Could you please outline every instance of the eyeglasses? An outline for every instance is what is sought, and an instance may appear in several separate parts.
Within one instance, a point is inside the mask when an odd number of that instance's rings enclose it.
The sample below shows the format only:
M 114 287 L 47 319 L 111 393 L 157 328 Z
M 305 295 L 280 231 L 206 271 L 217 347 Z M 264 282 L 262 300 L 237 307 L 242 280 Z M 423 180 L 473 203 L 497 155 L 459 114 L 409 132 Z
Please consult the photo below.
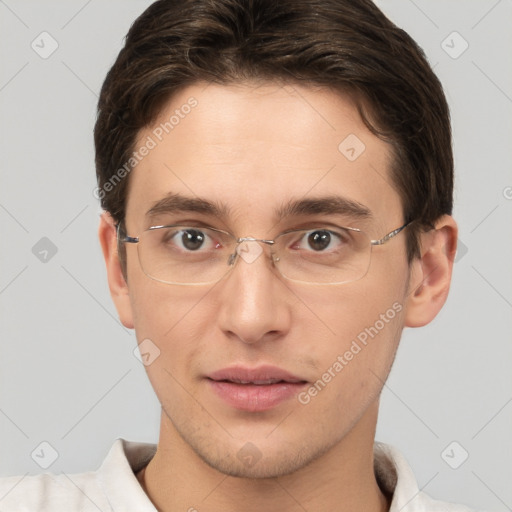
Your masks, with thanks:
M 203 285 L 219 282 L 234 266 L 239 258 L 250 264 L 257 259 L 263 251 L 261 244 L 270 246 L 270 258 L 274 266 L 282 276 L 291 281 L 314 284 L 343 284 L 359 280 L 367 274 L 371 260 L 372 246 L 385 244 L 411 223 L 408 222 L 377 240 L 372 240 L 360 228 L 321 226 L 315 228 L 284 231 L 273 240 L 258 239 L 251 237 L 238 238 L 229 232 L 214 228 L 186 225 L 160 225 L 150 227 L 138 237 L 128 237 L 119 223 L 117 227 L 118 243 L 137 244 L 138 257 L 143 272 L 152 279 L 166 284 L 185 285 Z

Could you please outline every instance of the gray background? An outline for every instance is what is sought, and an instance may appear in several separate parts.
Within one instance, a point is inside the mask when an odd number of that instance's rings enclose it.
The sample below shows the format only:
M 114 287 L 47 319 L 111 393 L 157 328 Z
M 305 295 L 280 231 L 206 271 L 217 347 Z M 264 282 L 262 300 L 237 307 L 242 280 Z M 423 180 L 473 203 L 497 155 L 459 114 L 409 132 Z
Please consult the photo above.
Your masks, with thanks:
M 96 233 L 100 208 L 92 193 L 95 186 L 92 135 L 98 91 L 132 21 L 152 2 L 147 0 L 0 1 L 0 220 L 2 249 L 0 253 L 0 475 L 38 473 L 56 457 L 48 471 L 78 472 L 98 467 L 115 437 L 156 442 L 158 431 L 159 408 L 140 363 L 132 353 L 137 344 L 133 333 L 121 327 L 110 299 Z M 445 87 L 452 111 L 457 175 L 455 216 L 459 223 L 461 244 L 448 303 L 435 321 L 425 328 L 405 331 L 395 366 L 383 392 L 377 439 L 399 446 L 412 466 L 421 488 L 440 499 L 464 502 L 476 508 L 498 511 L 512 510 L 512 423 L 511 264 L 512 176 L 510 172 L 512 137 L 512 0 L 383 0 L 376 2 L 394 22 L 408 31 L 423 47 Z M 50 51 L 52 42 L 42 32 L 47 31 L 58 44 L 56 52 L 44 59 L 31 48 L 32 40 L 39 52 Z

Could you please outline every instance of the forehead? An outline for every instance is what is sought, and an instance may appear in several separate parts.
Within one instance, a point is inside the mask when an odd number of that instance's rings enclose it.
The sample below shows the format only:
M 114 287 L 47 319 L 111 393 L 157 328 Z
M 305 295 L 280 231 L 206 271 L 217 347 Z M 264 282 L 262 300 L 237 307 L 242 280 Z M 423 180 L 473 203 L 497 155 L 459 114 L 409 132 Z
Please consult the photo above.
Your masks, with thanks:
M 389 176 L 391 153 L 389 146 L 369 132 L 350 98 L 325 88 L 291 85 L 241 83 L 230 85 L 196 84 L 184 89 L 170 99 L 153 125 L 141 131 L 134 149 L 144 154 L 131 173 L 127 209 L 127 223 L 142 218 L 154 203 L 170 193 L 203 198 L 227 206 L 234 216 L 246 222 L 251 218 L 262 218 L 292 199 L 320 197 L 337 194 L 368 207 L 377 219 L 387 215 L 397 219 L 401 212 L 400 201 Z

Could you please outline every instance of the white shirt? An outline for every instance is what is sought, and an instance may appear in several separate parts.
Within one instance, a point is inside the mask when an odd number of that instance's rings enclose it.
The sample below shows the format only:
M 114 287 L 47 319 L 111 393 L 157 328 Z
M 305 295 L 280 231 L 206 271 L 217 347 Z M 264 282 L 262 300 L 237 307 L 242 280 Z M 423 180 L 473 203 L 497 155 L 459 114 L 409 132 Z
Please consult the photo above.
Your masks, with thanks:
M 113 445 L 101 466 L 97 471 L 75 474 L 45 474 L 20 477 L 9 477 L 0 479 L 0 512 L 157 512 L 155 508 L 134 475 L 150 461 L 156 450 L 156 445 L 130 442 L 118 439 Z M 375 464 L 375 474 L 382 489 L 393 495 L 390 512 L 472 512 L 469 507 L 433 500 L 419 490 L 412 471 L 398 450 L 388 445 L 376 442 L 374 446 Z M 201 510 L 200 504 L 193 504 L 197 509 Z

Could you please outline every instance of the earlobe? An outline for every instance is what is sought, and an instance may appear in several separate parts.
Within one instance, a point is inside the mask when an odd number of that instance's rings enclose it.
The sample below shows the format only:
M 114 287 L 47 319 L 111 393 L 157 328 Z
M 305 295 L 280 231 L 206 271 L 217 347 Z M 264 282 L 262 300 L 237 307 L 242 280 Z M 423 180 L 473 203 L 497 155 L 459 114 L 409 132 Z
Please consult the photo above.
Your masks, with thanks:
M 130 328 L 134 328 L 132 311 L 129 293 L 128 286 L 122 271 L 117 248 L 117 238 L 116 227 L 110 213 L 104 212 L 101 216 L 98 234 L 105 261 L 109 288 L 111 296 L 116 307 L 120 320 L 125 327 Z
M 411 268 L 405 320 L 405 327 L 419 327 L 427 324 L 432 321 L 439 312 L 447 299 L 450 286 L 454 259 L 456 250 L 458 229 L 455 221 L 450 215 L 444 215 L 435 223 L 435 228 L 425 233 L 420 234 L 421 257 L 414 260 L 411 264 Z

